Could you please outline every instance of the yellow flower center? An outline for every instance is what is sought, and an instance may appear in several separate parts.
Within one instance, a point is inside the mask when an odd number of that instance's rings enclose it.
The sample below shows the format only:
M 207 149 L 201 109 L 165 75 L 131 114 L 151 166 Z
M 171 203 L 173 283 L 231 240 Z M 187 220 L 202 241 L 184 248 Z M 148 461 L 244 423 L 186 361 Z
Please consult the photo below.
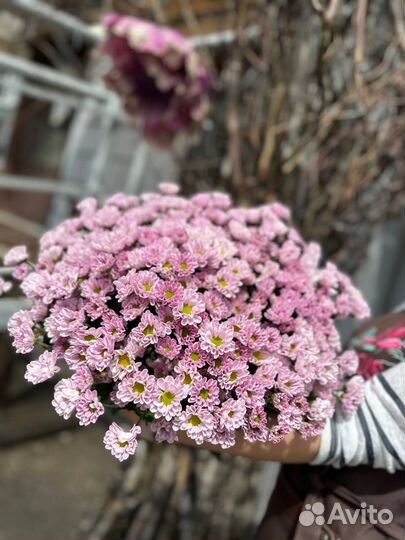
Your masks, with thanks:
M 128 368 L 131 364 L 131 361 L 128 354 L 126 353 L 122 354 L 124 355 L 120 355 L 118 362 L 119 365 L 124 368 Z
M 155 334 L 155 328 L 151 325 L 147 325 L 143 332 L 145 336 L 150 336 Z
M 143 286 L 145 291 L 149 293 L 150 292 L 152 291 L 152 284 L 150 283 L 145 283 Z
M 198 426 L 202 423 L 200 419 L 197 415 L 192 415 L 189 420 L 189 422 L 193 427 L 197 427 Z
M 187 373 L 186 373 L 183 380 L 184 384 L 188 385 L 192 383 L 192 378 L 189 373 L 188 375 Z
M 187 263 L 184 262 L 180 264 L 180 268 L 183 270 L 187 270 L 188 268 L 188 267 Z
M 197 352 L 193 352 L 191 355 L 191 357 L 192 361 L 197 362 L 200 360 L 200 356 Z
M 205 389 L 202 389 L 199 394 L 202 399 L 206 400 L 210 397 L 210 393 L 209 390 Z
M 128 442 L 120 442 L 118 443 L 119 447 L 124 448 L 128 446 Z
M 210 342 L 217 348 L 219 348 L 223 343 L 223 339 L 221 337 L 217 336 L 212 336 Z
M 133 393 L 136 394 L 140 395 L 144 393 L 145 389 L 145 385 L 143 383 L 137 382 L 137 384 L 136 382 L 132 388 Z
M 160 400 L 166 406 L 170 406 L 174 401 L 176 396 L 172 392 L 168 391 L 167 391 L 163 393 Z
M 229 378 L 230 383 L 231 382 L 235 382 L 238 378 L 238 376 L 236 372 L 232 372 Z
M 228 282 L 224 279 L 220 279 L 218 282 L 220 286 L 225 288 L 226 287 L 228 286 Z
M 168 290 L 166 291 L 165 292 L 165 297 L 168 299 L 170 299 L 174 297 L 174 293 L 172 291 Z
M 184 304 L 182 311 L 183 314 L 188 315 L 192 315 L 193 311 L 193 309 L 191 305 L 189 304 Z

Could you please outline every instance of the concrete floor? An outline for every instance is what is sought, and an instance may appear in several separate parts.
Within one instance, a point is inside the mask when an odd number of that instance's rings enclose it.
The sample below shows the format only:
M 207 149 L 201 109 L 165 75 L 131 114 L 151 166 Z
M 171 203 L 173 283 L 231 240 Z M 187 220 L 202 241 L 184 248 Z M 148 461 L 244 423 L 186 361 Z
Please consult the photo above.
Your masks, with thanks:
M 0 451 L 0 540 L 78 540 L 101 506 L 108 487 L 119 470 L 118 464 L 104 449 L 102 443 L 103 427 L 91 427 L 91 428 L 66 431 L 45 439 L 34 441 Z

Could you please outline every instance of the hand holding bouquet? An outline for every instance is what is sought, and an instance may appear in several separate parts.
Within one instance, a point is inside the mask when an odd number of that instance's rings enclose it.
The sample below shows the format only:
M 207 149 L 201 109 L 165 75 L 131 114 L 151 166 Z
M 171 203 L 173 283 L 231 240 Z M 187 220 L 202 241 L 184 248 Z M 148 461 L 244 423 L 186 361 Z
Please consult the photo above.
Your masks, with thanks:
M 368 307 L 349 279 L 330 262 L 322 269 L 319 264 L 320 250 L 317 244 L 306 244 L 290 223 L 289 210 L 278 203 L 250 209 L 234 208 L 228 196 L 219 193 L 199 194 L 188 200 L 177 195 L 174 185 L 163 184 L 163 194 L 148 194 L 138 197 L 116 194 L 100 208 L 95 199 L 86 199 L 78 205 L 79 214 L 41 237 L 37 264 L 27 263 L 28 255 L 24 247 L 13 248 L 6 256 L 5 264 L 16 265 L 14 276 L 33 306 L 12 316 L 8 326 L 18 353 L 30 353 L 37 344 L 44 352 L 27 366 L 26 378 L 34 384 L 50 379 L 66 364 L 72 375 L 56 382 L 53 406 L 66 419 L 74 413 L 83 427 L 97 421 L 107 408 L 134 410 L 150 427 L 157 441 L 175 442 L 179 430 L 199 444 L 208 442 L 226 449 L 235 443 L 235 432 L 241 429 L 246 440 L 279 442 L 296 429 L 305 438 L 317 435 L 338 406 L 351 414 L 362 400 L 362 379 L 356 375 L 357 359 L 355 352 L 341 352 L 340 339 L 333 322 L 337 318 L 368 316 Z M 137 425 L 127 432 L 113 422 L 104 439 L 104 444 L 121 461 L 135 452 L 141 428 Z M 277 422 L 268 423 L 270 414 Z

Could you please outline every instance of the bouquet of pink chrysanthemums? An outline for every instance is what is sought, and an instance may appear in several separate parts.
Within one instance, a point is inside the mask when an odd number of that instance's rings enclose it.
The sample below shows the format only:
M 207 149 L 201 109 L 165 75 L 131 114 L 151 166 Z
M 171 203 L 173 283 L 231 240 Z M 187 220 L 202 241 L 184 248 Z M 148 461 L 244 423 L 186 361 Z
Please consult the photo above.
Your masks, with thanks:
M 362 379 L 356 375 L 357 357 L 353 351 L 341 352 L 341 343 L 333 320 L 350 316 L 363 317 L 368 314 L 367 305 L 348 279 L 331 263 L 319 267 L 320 250 L 317 244 L 306 244 L 289 222 L 289 210 L 278 203 L 250 209 L 235 208 L 227 195 L 218 193 L 199 194 L 188 200 L 179 196 L 172 184 L 162 184 L 162 194 L 146 194 L 140 197 L 116 194 L 101 207 L 91 197 L 78 204 L 78 216 L 67 220 L 41 238 L 37 264 L 29 263 L 25 247 L 15 247 L 5 256 L 5 264 L 16 266 L 13 273 L 26 297 L 32 301 L 32 308 L 12 315 L 8 327 L 18 353 L 31 353 L 36 345 L 45 351 L 27 365 L 26 378 L 35 384 L 52 378 L 65 362 L 72 375 L 56 382 L 53 406 L 65 419 L 74 414 L 83 427 L 97 421 L 107 408 L 134 410 L 142 420 L 149 423 L 157 441 L 175 442 L 179 430 L 199 444 L 207 442 L 226 448 L 234 444 L 236 430 L 242 430 L 246 440 L 278 442 L 294 429 L 306 437 L 317 435 L 339 405 L 347 414 L 354 411 L 363 397 Z M 113 422 L 104 439 L 104 444 L 121 461 L 135 452 L 141 427 L 137 425 L 126 431 Z

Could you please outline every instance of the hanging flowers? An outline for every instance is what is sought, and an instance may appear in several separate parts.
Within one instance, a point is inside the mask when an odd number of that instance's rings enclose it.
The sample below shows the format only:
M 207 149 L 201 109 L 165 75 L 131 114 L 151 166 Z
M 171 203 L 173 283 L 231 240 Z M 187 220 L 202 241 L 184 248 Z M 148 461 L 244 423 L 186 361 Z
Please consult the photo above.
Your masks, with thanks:
M 104 25 L 107 31 L 107 37 L 103 47 L 103 52 L 111 57 L 112 67 L 105 76 L 106 85 L 121 97 L 125 110 L 136 122 L 146 137 L 160 144 L 170 144 L 176 134 L 185 130 L 189 130 L 198 125 L 208 112 L 209 105 L 207 93 L 212 87 L 212 78 L 203 65 L 198 54 L 194 49 L 190 41 L 174 30 L 132 17 L 110 14 L 104 18 Z

